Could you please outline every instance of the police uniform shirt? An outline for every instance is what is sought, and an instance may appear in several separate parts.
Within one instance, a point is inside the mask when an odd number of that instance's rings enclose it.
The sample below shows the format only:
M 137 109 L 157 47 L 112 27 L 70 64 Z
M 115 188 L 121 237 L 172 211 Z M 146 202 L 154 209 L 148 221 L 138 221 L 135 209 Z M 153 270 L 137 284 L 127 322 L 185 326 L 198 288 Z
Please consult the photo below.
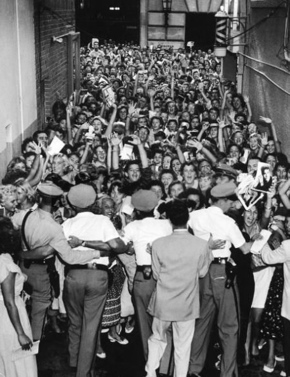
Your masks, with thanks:
M 106 242 L 119 237 L 119 235 L 113 224 L 108 217 L 101 215 L 96 215 L 90 212 L 83 212 L 78 214 L 74 217 L 67 220 L 62 224 L 65 236 L 67 239 L 71 235 L 75 236 L 82 240 L 91 241 L 96 240 Z M 108 265 L 109 263 L 109 257 L 100 257 L 102 258 L 90 260 L 91 264 L 95 262 L 99 264 Z M 75 249 L 83 252 L 86 250 L 92 250 L 81 246 Z
M 147 265 L 151 265 L 151 255 L 148 253 L 147 248 L 148 244 L 151 246 L 156 239 L 172 234 L 172 227 L 169 220 L 163 220 L 155 219 L 150 217 L 142 220 L 136 220 L 128 224 L 124 229 L 124 235 L 122 238 L 125 243 L 133 241 L 136 257 L 136 261 L 138 266 Z
M 54 248 L 65 262 L 69 264 L 84 264 L 89 262 L 98 256 L 98 252 L 94 250 L 84 250 L 82 253 L 74 252 L 69 245 L 65 237 L 62 227 L 57 223 L 55 221 L 50 213 L 38 208 L 28 216 L 25 226 L 25 236 L 30 249 L 33 249 L 41 246 L 48 245 Z
M 205 240 L 209 240 L 211 233 L 214 240 L 219 239 L 225 240 L 226 242 L 224 249 L 220 249 L 212 250 L 214 258 L 223 257 L 230 257 L 231 254 L 230 249 L 231 245 L 233 244 L 235 248 L 238 248 L 244 244 L 245 240 L 240 230 L 233 219 L 223 213 L 223 212 L 219 207 L 215 206 L 210 206 L 212 207 L 191 212 L 188 224 L 192 229 L 195 236 L 199 237 Z

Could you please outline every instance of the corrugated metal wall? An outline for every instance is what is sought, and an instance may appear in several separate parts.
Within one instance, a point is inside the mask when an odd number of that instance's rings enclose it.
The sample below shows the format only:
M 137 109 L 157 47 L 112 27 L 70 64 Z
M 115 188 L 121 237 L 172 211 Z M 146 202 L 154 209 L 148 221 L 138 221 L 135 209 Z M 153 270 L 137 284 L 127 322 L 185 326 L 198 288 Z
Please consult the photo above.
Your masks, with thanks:
M 250 95 L 250 101 L 253 112 L 253 119 L 257 120 L 260 115 L 270 117 L 276 126 L 279 140 L 282 141 L 282 148 L 284 153 L 290 158 L 290 96 L 277 87 L 262 75 L 265 74 L 278 85 L 286 91 L 290 93 L 290 73 L 283 64 L 283 52 L 282 48 L 284 35 L 284 29 L 286 13 L 286 9 L 285 4 L 276 11 L 274 15 L 269 17 L 266 21 L 251 30 L 247 37 L 248 46 L 245 50 L 246 54 L 259 60 L 272 64 L 285 70 L 284 72 L 261 63 L 255 62 L 249 59 L 245 59 L 246 65 L 244 69 L 243 92 Z M 247 29 L 269 15 L 275 8 L 249 8 L 249 16 Z

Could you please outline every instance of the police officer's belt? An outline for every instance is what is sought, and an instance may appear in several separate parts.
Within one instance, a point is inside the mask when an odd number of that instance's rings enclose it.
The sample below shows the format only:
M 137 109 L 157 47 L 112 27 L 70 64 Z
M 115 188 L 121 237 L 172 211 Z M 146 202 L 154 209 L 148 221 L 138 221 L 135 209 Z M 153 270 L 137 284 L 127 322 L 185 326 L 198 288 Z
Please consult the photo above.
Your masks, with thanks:
M 212 263 L 215 264 L 224 264 L 224 266 L 229 258 L 227 257 L 217 257 L 213 259 Z
M 99 270 L 108 272 L 108 267 L 104 265 L 95 263 L 88 263 L 90 264 L 80 265 L 70 265 L 68 266 L 68 270 L 89 270 Z

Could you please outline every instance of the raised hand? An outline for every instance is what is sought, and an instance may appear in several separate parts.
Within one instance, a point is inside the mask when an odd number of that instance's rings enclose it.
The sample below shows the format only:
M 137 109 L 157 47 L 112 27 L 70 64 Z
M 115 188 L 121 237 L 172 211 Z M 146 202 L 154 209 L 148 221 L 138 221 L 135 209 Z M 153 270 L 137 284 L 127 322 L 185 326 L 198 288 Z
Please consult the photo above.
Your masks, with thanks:
M 219 127 L 222 129 L 226 127 L 227 126 L 224 120 L 223 120 L 219 122 Z
M 268 124 L 271 124 L 272 122 L 272 120 L 271 119 L 266 117 L 261 116 L 260 115 L 259 120 Z
M 121 139 L 119 138 L 117 134 L 114 133 L 113 132 L 108 140 L 108 142 L 109 142 L 111 146 L 116 146 L 120 144 L 121 143 Z
M 197 140 L 188 140 L 187 143 L 188 147 L 191 148 L 196 148 L 198 153 L 199 152 L 200 152 L 203 147 L 202 143 Z
M 33 152 L 40 155 L 42 150 L 42 144 L 40 141 L 37 145 L 34 141 L 31 146 L 33 150 Z
M 268 136 L 267 132 L 263 133 L 262 133 L 260 138 L 261 142 L 264 147 L 268 144 Z
M 86 122 L 82 124 L 80 128 L 82 130 L 88 130 L 89 128 L 89 124 L 90 123 Z
M 210 127 L 210 124 L 206 122 L 205 121 L 202 125 L 202 130 L 205 131 Z
M 128 111 L 129 116 L 131 116 L 135 113 L 137 104 L 136 103 L 134 104 L 129 104 Z
M 148 89 L 147 93 L 149 96 L 150 97 L 154 97 L 154 96 L 156 92 L 157 91 L 153 88 L 149 88 L 151 89 Z
M 132 139 L 130 142 L 131 144 L 136 145 L 141 145 L 141 141 L 139 137 L 137 135 L 131 134 L 133 135 L 130 135 Z

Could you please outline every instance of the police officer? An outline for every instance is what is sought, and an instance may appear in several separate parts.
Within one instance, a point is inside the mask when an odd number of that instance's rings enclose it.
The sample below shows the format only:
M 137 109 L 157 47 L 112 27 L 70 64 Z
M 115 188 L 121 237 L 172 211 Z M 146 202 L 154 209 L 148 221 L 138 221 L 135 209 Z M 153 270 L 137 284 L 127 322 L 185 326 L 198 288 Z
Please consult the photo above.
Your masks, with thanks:
M 235 194 L 236 186 L 233 182 L 216 185 L 211 191 L 211 197 L 212 203 L 211 207 L 192 212 L 188 223 L 195 235 L 207 241 L 212 233 L 213 240 L 222 238 L 225 242 L 224 248 L 213 250 L 213 260 L 207 274 L 200 282 L 201 303 L 200 316 L 196 323 L 196 328 L 192 344 L 190 361 L 189 366 L 189 376 L 197 376 L 203 369 L 206 358 L 210 337 L 212 325 L 217 312 L 217 323 L 221 345 L 223 350 L 221 365 L 221 377 L 231 377 L 238 376 L 236 357 L 237 352 L 238 334 L 239 327 L 238 322 L 237 300 L 235 294 L 236 288 L 236 281 L 233 282 L 233 287 L 228 288 L 227 281 L 226 266 L 231 254 L 230 249 L 232 245 L 236 248 L 239 248 L 245 255 L 249 252 L 253 242 L 246 243 L 244 237 L 233 219 L 225 214 L 231 209 L 236 198 Z
M 154 241 L 158 238 L 172 234 L 172 227 L 169 220 L 154 219 L 154 209 L 158 203 L 158 199 L 155 193 L 149 190 L 139 190 L 132 195 L 131 203 L 135 209 L 137 219 L 125 226 L 123 239 L 126 243 L 133 242 L 137 265 L 137 269 L 133 285 L 133 297 L 136 314 L 142 342 L 144 357 L 147 361 L 148 353 L 148 340 L 152 333 L 152 325 L 153 317 L 147 311 L 148 305 L 152 294 L 156 286 L 156 282 L 153 278 L 151 264 L 151 256 L 148 250 Z M 165 374 L 168 372 L 169 357 L 171 345 L 171 333 L 167 331 L 168 341 L 168 346 L 162 359 L 159 372 Z
M 75 264 L 68 267 L 68 272 L 64 284 L 64 300 L 69 320 L 69 326 L 68 330 L 69 340 L 69 358 L 70 366 L 76 369 L 76 377 L 90 377 L 94 369 L 94 361 L 96 353 L 97 336 L 106 300 L 108 285 L 108 269 L 109 257 L 104 255 L 100 258 L 91 260 L 88 264 Z M 65 221 L 63 225 L 64 232 L 67 238 L 73 234 L 71 243 L 80 252 L 86 248 L 97 248 L 105 252 L 107 246 L 112 252 L 119 253 L 127 252 L 127 247 L 119 237 L 119 235 L 112 222 L 105 216 L 92 213 L 93 206 L 96 200 L 97 194 L 92 186 L 83 184 L 79 184 L 71 188 L 67 196 L 67 200 L 77 214 L 76 216 Z
M 23 221 L 22 228 L 22 236 L 27 250 L 21 254 L 24 259 L 21 263 L 21 269 L 28 277 L 28 283 L 32 288 L 31 326 L 34 340 L 39 340 L 41 338 L 46 312 L 51 303 L 51 286 L 49 270 L 53 268 L 54 262 L 54 252 L 56 251 L 63 261 L 69 264 L 84 264 L 95 258 L 100 258 L 100 251 L 96 250 L 84 250 L 80 252 L 74 252 L 69 245 L 65 237 L 61 226 L 53 219 L 52 214 L 58 207 L 59 201 L 63 191 L 58 187 L 51 183 L 43 183 L 38 186 L 37 191 L 39 195 L 38 208 L 33 211 L 29 211 Z

